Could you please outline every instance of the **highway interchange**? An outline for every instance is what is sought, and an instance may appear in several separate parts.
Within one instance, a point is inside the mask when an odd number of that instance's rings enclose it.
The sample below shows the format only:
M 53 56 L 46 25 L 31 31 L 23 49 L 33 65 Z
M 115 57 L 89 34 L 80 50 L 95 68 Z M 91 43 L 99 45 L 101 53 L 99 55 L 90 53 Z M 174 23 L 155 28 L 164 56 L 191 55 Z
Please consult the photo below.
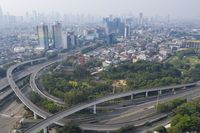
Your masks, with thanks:
M 33 73 L 40 68 L 43 64 L 40 64 L 36 66 L 31 66 L 27 68 L 13 74 L 13 75 L 15 82 L 16 82 L 26 77 L 32 73 Z M 9 88 L 10 84 L 9 86 L 8 79 L 6 77 L 0 80 L 0 92 L 1 92 L 0 96 L 0 100 L 2 100 L 8 96 L 13 92 L 11 88 Z
M 125 96 L 123 95 L 127 96 L 129 94 L 120 94 L 118 95 L 108 96 L 92 102 L 86 103 L 81 104 L 77 105 L 76 106 L 64 111 L 49 117 L 46 119 L 38 123 L 31 128 L 26 131 L 25 133 L 34 133 L 45 127 L 47 127 L 51 124 L 65 117 L 75 113 L 86 108 L 102 103 L 106 101 L 107 101 L 121 97 Z M 91 126 L 91 125 L 86 127 L 86 125 L 84 125 L 85 127 L 82 126 L 82 129 L 87 130 L 107 131 L 111 131 L 116 130 L 116 127 L 113 126 L 113 127 L 109 125 L 107 129 L 105 125 L 104 126 L 100 126 L 94 127 L 96 126 Z M 185 94 L 181 94 L 181 97 L 187 95 L 191 93 L 187 92 Z M 194 90 L 194 94 L 197 94 L 197 91 L 199 94 L 199 90 L 198 88 L 195 92 Z M 169 98 L 171 99 L 179 97 L 176 95 L 172 97 L 174 98 Z M 155 101 L 153 102 L 151 102 L 151 104 L 155 104 L 157 102 Z M 119 126 L 117 126 L 117 129 L 119 129 Z M 168 98 L 164 99 L 167 100 L 168 100 Z M 144 105 L 146 106 L 145 103 Z
M 112 100 L 125 97 L 130 97 L 132 100 L 136 94 L 145 93 L 146 96 L 148 96 L 148 93 L 157 91 L 158 93 L 162 94 L 162 91 L 168 90 L 175 91 L 180 88 L 185 89 L 188 87 L 192 87 L 198 84 L 196 83 L 189 84 L 183 85 L 171 86 L 167 87 L 155 88 L 144 90 L 134 91 L 118 94 L 107 96 L 97 100 L 80 104 L 73 107 L 57 114 L 53 115 L 41 109 L 32 103 L 28 98 L 24 96 L 15 82 L 16 78 L 13 74 L 16 75 L 16 72 L 14 73 L 15 70 L 20 67 L 24 65 L 29 65 L 36 68 L 34 70 L 22 73 L 22 76 L 18 76 L 18 78 L 25 76 L 29 75 L 32 73 L 30 82 L 31 88 L 42 96 L 57 103 L 64 104 L 59 100 L 45 94 L 40 90 L 38 88 L 35 82 L 35 78 L 36 78 L 38 72 L 39 72 L 46 67 L 55 63 L 62 60 L 60 60 L 48 61 L 44 58 L 41 59 L 33 60 L 20 63 L 10 67 L 7 72 L 7 78 L 10 85 L 12 89 L 20 100 L 31 110 L 35 113 L 34 114 L 44 118 L 44 120 L 38 123 L 26 131 L 26 133 L 35 133 L 39 130 L 44 129 L 53 123 L 55 123 L 63 126 L 65 124 L 60 120 L 63 118 L 70 115 L 87 108 L 92 107 L 94 108 L 94 113 L 96 113 L 96 105 Z M 107 129 L 106 125 L 96 125 L 91 126 L 91 125 L 84 124 L 80 126 L 83 130 L 88 130 L 107 131 L 111 131 L 115 130 L 120 127 L 119 126 L 115 127 L 116 126 L 109 126 Z M 194 89 L 180 94 L 168 96 L 167 97 L 162 99 L 163 100 L 168 100 L 169 98 L 172 99 L 189 95 L 197 94 L 199 93 L 199 89 Z M 155 100 L 151 102 L 150 101 L 151 105 L 155 105 L 156 100 Z M 46 62 L 39 66 L 37 62 Z M 144 103 L 146 104 L 141 104 L 146 106 L 149 102 Z M 33 66 L 30 65 L 32 64 Z

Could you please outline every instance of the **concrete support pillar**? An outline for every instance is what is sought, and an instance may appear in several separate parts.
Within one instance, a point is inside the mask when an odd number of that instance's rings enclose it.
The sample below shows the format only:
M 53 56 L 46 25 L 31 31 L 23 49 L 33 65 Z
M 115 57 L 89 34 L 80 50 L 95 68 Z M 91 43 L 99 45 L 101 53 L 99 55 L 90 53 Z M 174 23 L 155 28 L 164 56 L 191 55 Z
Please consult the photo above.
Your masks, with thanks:
M 172 91 L 175 96 L 176 93 L 175 88 L 173 88 Z
M 113 88 L 113 94 L 115 94 L 115 88 Z
M 162 90 L 159 90 L 158 94 L 159 92 L 159 95 L 162 95 Z
M 93 113 L 96 114 L 97 113 L 96 110 L 96 105 L 94 105 L 93 108 Z
M 134 94 L 131 95 L 131 100 L 135 99 L 134 98 Z
M 44 133 L 48 133 L 48 128 L 47 127 L 43 129 L 43 131 Z
M 107 133 L 110 133 L 108 130 Z
M 36 113 L 34 111 L 34 119 L 37 119 L 38 117 Z
M 146 92 L 146 97 L 148 97 L 148 92 Z

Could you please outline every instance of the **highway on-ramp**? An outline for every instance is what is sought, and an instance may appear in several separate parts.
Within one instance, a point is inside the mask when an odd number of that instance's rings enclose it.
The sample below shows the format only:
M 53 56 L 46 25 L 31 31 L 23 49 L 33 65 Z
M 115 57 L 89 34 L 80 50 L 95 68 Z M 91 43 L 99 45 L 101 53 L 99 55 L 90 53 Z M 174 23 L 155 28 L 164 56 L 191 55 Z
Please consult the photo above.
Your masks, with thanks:
M 10 67 L 7 71 L 7 78 L 10 85 L 12 89 L 20 100 L 30 109 L 34 111 L 34 113 L 35 113 L 41 117 L 45 119 L 46 117 L 47 119 L 48 114 L 45 113 L 47 112 L 44 112 L 39 108 L 33 104 L 30 100 L 23 95 L 19 88 L 16 84 L 14 80 L 13 81 L 13 76 L 12 74 L 15 69 L 20 66 L 26 63 L 29 63 L 27 62 L 23 62 L 25 63 L 20 63 Z M 32 62 L 31 60 L 30 62 Z
M 43 66 L 43 64 L 40 64 L 36 66 L 31 66 L 28 68 L 26 68 L 18 72 L 14 73 L 13 72 L 13 77 L 15 81 L 16 82 L 28 76 L 32 73 L 33 73 L 37 70 Z M 14 92 L 13 91 L 11 88 L 8 87 L 11 85 L 9 85 L 7 77 L 3 78 L 0 80 L 0 90 L 1 92 L 0 97 L 0 101 L 2 100 Z
M 45 111 L 41 109 L 34 104 L 25 96 L 23 94 L 13 79 L 13 75 L 12 74 L 15 69 L 19 67 L 27 64 L 41 61 L 45 61 L 47 59 L 45 58 L 40 58 L 42 59 L 38 59 L 24 62 L 11 66 L 7 71 L 7 78 L 10 85 L 12 89 L 15 93 L 17 97 L 21 100 L 24 105 L 26 106 L 37 115 L 45 119 L 51 115 L 52 114 L 48 113 Z M 56 124 L 64 126 L 62 125 L 65 125 L 61 122 L 55 122 Z
M 52 101 L 61 105 L 62 105 L 66 104 L 60 99 L 53 96 L 49 94 L 47 94 L 41 91 L 38 87 L 36 83 L 36 78 L 37 74 L 45 68 L 51 65 L 56 63 L 57 62 L 61 60 L 53 60 L 55 61 L 51 61 L 46 63 L 41 67 L 35 71 L 31 74 L 30 83 L 31 88 L 41 96 L 48 99 L 48 100 Z

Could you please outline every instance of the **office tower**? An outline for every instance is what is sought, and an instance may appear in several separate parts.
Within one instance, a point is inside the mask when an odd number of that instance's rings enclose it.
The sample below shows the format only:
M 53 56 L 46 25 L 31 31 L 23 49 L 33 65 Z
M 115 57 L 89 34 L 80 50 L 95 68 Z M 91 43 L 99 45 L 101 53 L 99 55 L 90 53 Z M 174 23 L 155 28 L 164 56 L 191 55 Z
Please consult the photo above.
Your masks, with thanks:
M 143 13 L 139 13 L 139 25 L 143 25 Z
M 108 37 L 108 44 L 112 45 L 113 44 L 117 43 L 117 41 L 114 34 L 109 34 Z
M 48 30 L 48 26 L 44 24 L 40 24 L 42 25 L 37 26 L 37 30 L 39 42 L 39 46 L 42 50 L 43 48 L 45 52 L 47 50 L 49 49 L 49 45 Z
M 67 34 L 63 32 L 62 35 L 63 33 L 62 37 L 63 35 L 62 39 L 63 45 L 63 49 L 68 49 L 67 42 Z
M 125 23 L 120 21 L 122 20 L 119 18 L 113 18 L 115 19 L 111 18 L 113 19 L 109 18 L 104 18 L 103 21 L 105 25 L 106 30 L 106 34 L 108 35 L 111 34 L 115 34 L 121 36 L 125 35 L 124 34 L 124 31 Z
M 130 26 L 126 25 L 124 31 L 124 37 L 125 39 L 129 38 L 131 34 L 131 30 Z
M 170 24 L 170 15 L 168 15 L 167 18 L 167 23 Z
M 59 50 L 63 49 L 64 48 L 63 39 L 62 27 L 61 23 L 57 22 L 52 26 L 52 33 L 53 31 L 52 36 L 54 48 L 58 49 Z
M 103 27 L 98 27 L 94 30 L 96 30 L 96 35 L 97 33 L 99 38 L 104 38 L 105 36 L 105 28 Z
M 72 49 L 76 47 L 78 44 L 78 40 L 76 35 L 72 32 L 68 32 L 67 35 L 67 47 L 68 49 Z

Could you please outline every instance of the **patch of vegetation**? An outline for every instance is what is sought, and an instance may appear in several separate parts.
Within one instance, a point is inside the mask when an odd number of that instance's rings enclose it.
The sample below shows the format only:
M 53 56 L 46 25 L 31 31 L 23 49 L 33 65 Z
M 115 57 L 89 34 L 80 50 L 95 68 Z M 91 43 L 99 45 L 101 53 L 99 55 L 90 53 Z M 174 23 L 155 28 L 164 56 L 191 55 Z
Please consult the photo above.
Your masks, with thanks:
M 41 98 L 40 95 L 34 92 L 32 92 L 30 96 L 31 101 L 35 104 L 42 107 L 51 113 L 57 113 L 57 112 L 62 110 L 63 108 L 63 107 L 56 105 L 54 102 L 50 101 L 49 101 L 46 99 Z
M 157 112 L 162 113 L 169 113 L 170 112 L 177 107 L 183 104 L 184 103 L 188 102 L 187 101 L 186 99 L 177 99 L 167 102 L 163 103 L 159 103 L 157 106 Z
M 160 133 L 167 133 L 167 129 L 163 126 L 160 126 L 154 129 L 154 131 L 156 131 Z
M 117 67 L 111 66 L 108 70 L 101 73 L 100 77 L 105 80 L 120 80 L 125 79 L 127 82 L 127 90 L 139 89 L 144 88 L 149 88 L 153 87 L 170 85 L 179 84 L 183 82 L 181 72 L 172 65 L 167 63 L 162 63 L 146 61 L 139 61 L 135 63 L 127 62 L 125 62 Z M 190 81 L 185 81 L 188 82 Z
M 186 72 L 193 68 L 198 64 L 200 64 L 200 55 L 199 51 L 198 51 L 194 49 L 188 49 L 186 50 L 182 50 L 184 51 L 177 52 L 177 54 L 171 57 L 168 61 L 168 63 L 172 64 L 177 68 L 184 73 L 188 73 Z
M 101 81 L 93 80 L 93 78 L 90 74 L 89 69 L 93 68 L 94 67 L 98 67 L 102 65 L 101 62 L 97 61 L 94 60 L 84 65 L 75 65 L 73 71 L 67 71 L 67 68 L 62 69 L 45 75 L 42 78 L 42 83 L 47 91 L 51 94 L 64 100 L 66 104 L 66 106 L 70 106 L 74 104 L 93 99 L 99 98 L 106 95 L 107 94 L 112 92 L 112 84 L 113 83 L 108 80 Z M 64 64 L 71 64 L 68 60 L 68 63 L 61 63 Z
M 172 118 L 171 124 L 170 133 L 185 132 L 200 132 L 200 104 L 200 100 L 196 100 L 184 104 L 176 108 L 175 113 L 175 114 Z

